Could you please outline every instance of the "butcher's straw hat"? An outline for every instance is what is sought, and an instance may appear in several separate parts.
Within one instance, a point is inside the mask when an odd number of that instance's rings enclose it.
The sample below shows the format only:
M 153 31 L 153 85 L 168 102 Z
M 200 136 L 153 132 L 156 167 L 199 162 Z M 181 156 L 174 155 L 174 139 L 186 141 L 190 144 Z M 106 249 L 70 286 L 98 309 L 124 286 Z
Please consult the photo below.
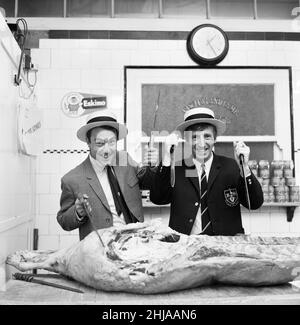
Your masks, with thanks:
M 184 118 L 184 122 L 178 125 L 176 129 L 182 133 L 189 127 L 195 124 L 205 123 L 210 124 L 215 126 L 217 130 L 217 134 L 219 135 L 224 133 L 226 129 L 226 124 L 222 121 L 215 118 L 215 114 L 214 113 L 211 109 L 204 107 L 195 107 L 185 112 Z
M 117 132 L 117 136 L 118 140 L 125 138 L 128 132 L 126 126 L 117 122 L 117 119 L 114 113 L 108 109 L 104 109 L 95 112 L 87 116 L 86 125 L 82 126 L 77 132 L 77 136 L 81 141 L 86 142 L 87 140 L 86 136 L 88 131 L 94 128 L 99 127 L 103 127 L 108 126 L 114 128 Z

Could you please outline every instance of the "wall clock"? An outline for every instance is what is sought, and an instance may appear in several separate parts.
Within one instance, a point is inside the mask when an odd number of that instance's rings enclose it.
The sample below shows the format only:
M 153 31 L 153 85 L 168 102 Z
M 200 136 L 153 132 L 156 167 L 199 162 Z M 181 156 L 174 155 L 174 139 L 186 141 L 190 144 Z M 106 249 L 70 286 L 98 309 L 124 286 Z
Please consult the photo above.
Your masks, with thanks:
M 226 56 L 228 52 L 229 48 L 229 43 L 228 38 L 225 32 L 219 27 L 215 25 L 211 24 L 203 24 L 194 28 L 189 34 L 187 40 L 187 49 L 188 53 L 192 60 L 198 64 L 205 65 L 215 65 L 221 62 Z

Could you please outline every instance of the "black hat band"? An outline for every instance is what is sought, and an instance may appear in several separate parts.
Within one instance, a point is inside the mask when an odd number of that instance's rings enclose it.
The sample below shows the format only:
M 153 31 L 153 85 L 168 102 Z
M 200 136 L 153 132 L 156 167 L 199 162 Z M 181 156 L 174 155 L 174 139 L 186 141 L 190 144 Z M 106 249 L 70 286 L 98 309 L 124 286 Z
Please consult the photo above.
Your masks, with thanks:
M 207 114 L 195 114 L 193 115 L 192 115 L 186 118 L 185 121 L 194 120 L 192 119 L 207 118 L 213 119 L 215 118 L 211 115 Z
M 96 117 L 88 121 L 87 124 L 97 122 L 117 122 L 117 120 L 111 117 L 105 116 L 103 117 Z

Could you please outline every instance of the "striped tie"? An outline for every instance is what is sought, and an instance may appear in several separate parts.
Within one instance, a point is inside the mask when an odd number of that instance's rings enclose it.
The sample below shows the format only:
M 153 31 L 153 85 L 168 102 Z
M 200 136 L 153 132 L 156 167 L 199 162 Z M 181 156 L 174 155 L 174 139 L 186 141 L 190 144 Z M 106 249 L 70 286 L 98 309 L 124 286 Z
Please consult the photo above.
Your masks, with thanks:
M 210 219 L 208 211 L 207 196 L 207 190 L 208 186 L 207 181 L 205 170 L 205 165 L 203 164 L 205 163 L 201 164 L 202 171 L 201 178 L 201 190 L 200 188 L 201 195 L 200 199 L 201 209 L 201 211 L 202 232 L 205 234 L 212 234 L 211 231 L 211 227 L 209 227 L 210 223 Z

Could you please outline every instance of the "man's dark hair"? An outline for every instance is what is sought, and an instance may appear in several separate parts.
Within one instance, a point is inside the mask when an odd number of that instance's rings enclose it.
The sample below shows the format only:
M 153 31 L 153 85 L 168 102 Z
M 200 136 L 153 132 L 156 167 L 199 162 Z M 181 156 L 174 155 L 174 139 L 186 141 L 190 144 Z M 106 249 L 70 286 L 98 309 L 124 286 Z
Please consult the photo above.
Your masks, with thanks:
M 89 130 L 86 135 L 87 139 L 90 144 L 91 140 L 91 133 L 93 129 L 98 128 L 103 128 L 101 129 L 109 130 L 115 133 L 118 140 L 118 130 L 116 128 L 109 126 L 98 126 L 100 127 L 96 127 Z
M 207 123 L 198 123 L 193 125 L 192 125 L 188 127 L 185 131 L 201 131 L 207 128 L 208 127 L 212 127 L 213 129 L 214 139 L 216 139 L 217 135 L 217 130 L 215 126 L 216 125 L 214 125 Z

